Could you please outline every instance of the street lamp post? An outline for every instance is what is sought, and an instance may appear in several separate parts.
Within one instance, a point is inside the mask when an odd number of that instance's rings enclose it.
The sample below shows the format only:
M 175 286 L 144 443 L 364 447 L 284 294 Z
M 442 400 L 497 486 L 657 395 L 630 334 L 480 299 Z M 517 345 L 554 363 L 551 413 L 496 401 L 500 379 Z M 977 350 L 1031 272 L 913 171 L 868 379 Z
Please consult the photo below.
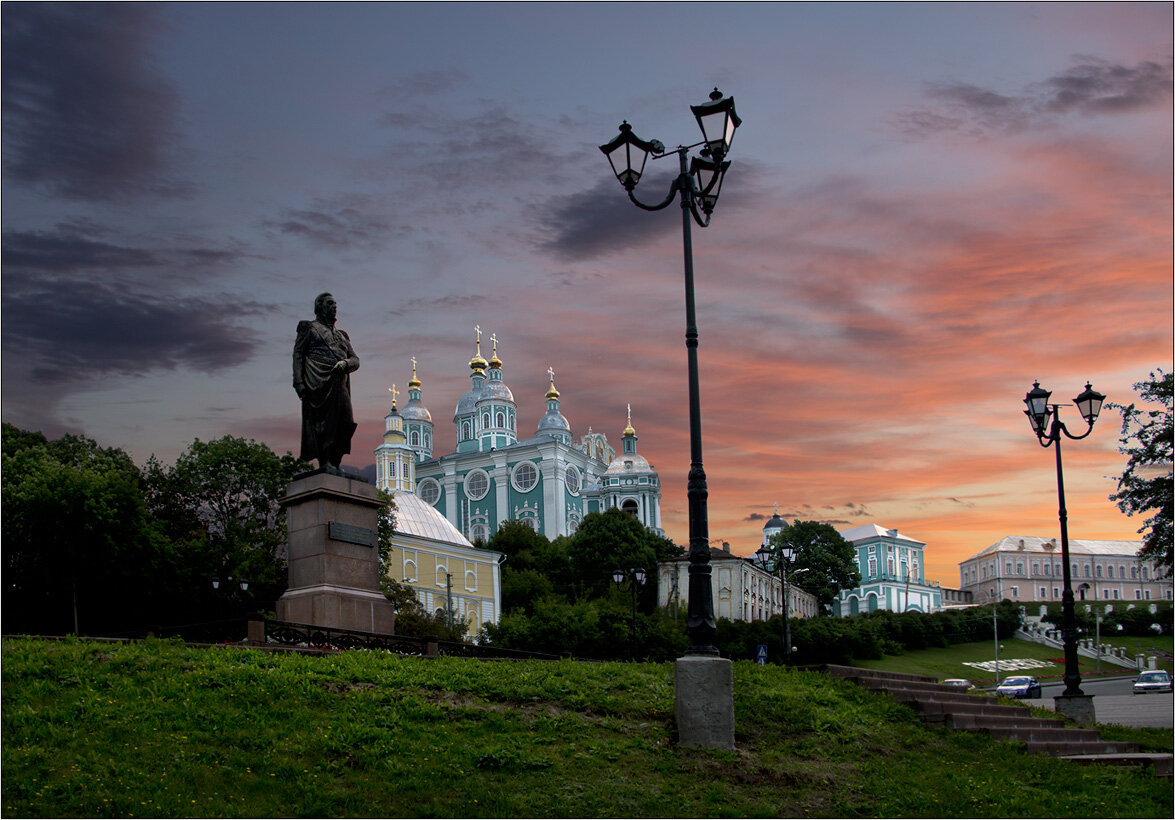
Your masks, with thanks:
M 631 636 L 633 651 L 633 660 L 637 658 L 638 650 L 636 620 L 638 591 L 643 587 L 646 581 L 646 571 L 642 568 L 638 567 L 629 570 L 619 569 L 614 570 L 612 577 L 614 582 L 619 586 L 623 585 L 627 579 L 632 597 Z
M 716 88 L 710 95 L 710 102 L 690 107 L 704 136 L 703 142 L 667 149 L 659 140 L 645 141 L 636 136 L 627 121 L 621 123 L 619 136 L 599 148 L 607 157 L 617 178 L 633 203 L 644 210 L 655 211 L 666 208 L 679 196 L 682 213 L 686 314 L 686 338 L 689 386 L 691 461 L 687 484 L 689 540 L 688 629 L 691 641 L 689 655 L 718 655 L 714 640 L 716 630 L 711 583 L 707 503 L 708 490 L 702 460 L 700 397 L 697 351 L 698 335 L 695 308 L 690 217 L 701 227 L 707 227 L 719 196 L 723 178 L 730 163 L 725 160 L 735 131 L 742 123 L 735 111 L 733 97 L 725 97 Z M 664 200 L 654 205 L 643 204 L 633 194 L 650 153 L 655 160 L 675 154 L 679 157 L 679 172 Z M 687 164 L 689 150 L 700 146 L 699 154 Z
M 1091 384 L 1087 382 L 1085 390 L 1073 400 L 1087 425 L 1086 432 L 1077 436 L 1071 435 L 1059 417 L 1060 405 L 1048 403 L 1052 392 L 1042 389 L 1037 381 L 1027 394 L 1024 401 L 1028 409 L 1024 411 L 1028 418 L 1042 448 L 1055 447 L 1063 578 L 1062 599 L 1062 633 L 1065 663 L 1064 683 L 1066 687 L 1061 697 L 1085 697 L 1080 687 L 1081 678 L 1078 665 L 1077 636 L 1071 575 L 1068 532 L 1068 518 L 1065 500 L 1061 451 L 1062 435 L 1072 440 L 1081 440 L 1090 434 L 1106 397 L 1092 389 Z

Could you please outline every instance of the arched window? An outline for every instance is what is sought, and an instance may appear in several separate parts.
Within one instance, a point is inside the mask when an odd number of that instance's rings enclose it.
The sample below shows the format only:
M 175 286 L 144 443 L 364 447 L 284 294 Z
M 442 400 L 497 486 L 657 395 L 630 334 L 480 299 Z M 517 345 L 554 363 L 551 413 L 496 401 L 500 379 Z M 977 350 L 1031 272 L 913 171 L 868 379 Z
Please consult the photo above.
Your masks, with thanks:
M 636 501 L 632 499 L 627 499 L 622 503 L 621 507 L 623 511 L 635 517 L 638 515 L 638 505 Z
M 462 425 L 462 440 L 467 440 L 471 438 L 471 426 L 469 421 L 465 421 Z
M 496 416 L 496 425 L 499 429 L 505 427 L 505 414 L 499 411 Z
M 413 430 L 411 434 L 410 442 L 412 446 L 418 446 L 420 437 L 419 436 L 419 431 Z
M 486 412 L 482 417 L 482 430 L 490 428 L 490 415 Z

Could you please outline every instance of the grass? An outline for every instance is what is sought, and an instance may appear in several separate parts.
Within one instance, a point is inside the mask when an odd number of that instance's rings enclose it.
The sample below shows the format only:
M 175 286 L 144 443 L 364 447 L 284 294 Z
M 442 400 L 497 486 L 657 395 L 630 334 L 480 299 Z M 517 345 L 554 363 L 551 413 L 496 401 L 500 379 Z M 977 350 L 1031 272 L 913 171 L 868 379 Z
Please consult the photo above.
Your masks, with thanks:
M 886 671 L 930 675 L 940 678 L 965 678 L 980 686 L 996 685 L 994 672 L 968 666 L 967 662 L 988 662 L 994 660 L 995 650 L 993 640 L 953 645 L 949 647 L 915 651 L 874 660 L 853 661 L 855 666 Z M 1033 659 L 1050 662 L 1053 666 L 1023 670 L 1023 674 L 1029 674 L 1043 680 L 1061 679 L 1064 672 L 1063 650 L 1015 638 L 1001 642 L 1000 658 L 1002 662 L 1012 659 Z M 1097 677 L 1097 659 L 1080 656 L 1079 671 L 1083 679 Z M 1114 664 L 1103 658 L 1101 666 L 1102 676 L 1135 674 L 1134 670 Z M 1000 678 L 1019 671 L 1001 667 Z
M 170 641 L 108 644 L 78 640 L 4 639 L 3 648 L 2 806 L 6 816 L 91 816 L 716 817 L 953 817 L 1170 817 L 1173 803 L 1169 784 L 1146 773 L 1113 767 L 1088 767 L 1024 753 L 1019 746 L 973 734 L 923 727 L 909 707 L 822 674 L 735 663 L 736 751 L 682 749 L 673 738 L 673 664 L 482 662 L 458 659 L 407 659 L 360 651 L 315 657 L 237 649 L 195 649 Z M 1159 748 L 1172 748 L 1169 732 L 1136 730 Z

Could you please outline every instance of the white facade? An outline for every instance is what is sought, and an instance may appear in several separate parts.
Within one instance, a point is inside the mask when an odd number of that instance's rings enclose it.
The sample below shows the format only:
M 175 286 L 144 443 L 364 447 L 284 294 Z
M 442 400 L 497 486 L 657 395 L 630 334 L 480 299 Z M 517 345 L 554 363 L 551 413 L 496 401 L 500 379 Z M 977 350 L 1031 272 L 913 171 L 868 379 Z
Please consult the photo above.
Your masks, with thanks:
M 780 578 L 757 565 L 751 560 L 734 555 L 727 549 L 711 548 L 710 559 L 712 592 L 715 617 L 741 621 L 767 620 L 783 613 L 783 586 Z M 687 555 L 658 564 L 658 605 L 671 608 L 676 604 L 684 615 L 687 608 L 689 583 L 688 576 L 689 560 Z M 814 617 L 817 613 L 816 597 L 790 583 L 788 615 L 793 618 Z
M 1005 600 L 1041 602 L 1060 601 L 1062 597 L 1063 571 L 1059 539 L 1024 536 L 1007 536 L 959 564 L 961 589 L 971 592 L 974 604 L 983 604 Z M 1172 578 L 1154 562 L 1138 558 L 1141 541 L 1097 540 L 1071 540 L 1069 546 L 1071 583 L 1076 601 L 1129 602 L 1172 601 Z

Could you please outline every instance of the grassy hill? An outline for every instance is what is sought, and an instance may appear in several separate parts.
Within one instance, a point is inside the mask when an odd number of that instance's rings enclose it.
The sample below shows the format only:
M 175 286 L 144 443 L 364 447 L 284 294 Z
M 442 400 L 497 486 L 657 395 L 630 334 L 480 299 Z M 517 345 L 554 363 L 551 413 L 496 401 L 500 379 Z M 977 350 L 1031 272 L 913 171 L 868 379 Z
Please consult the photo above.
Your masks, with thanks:
M 6 816 L 321 816 L 594 817 L 676 816 L 1167 817 L 1172 811 L 1171 785 L 1148 774 L 1110 767 L 1088 767 L 1023 753 L 1017 746 L 970 734 L 923 727 L 907 707 L 818 673 L 735 663 L 738 748 L 733 752 L 682 749 L 673 741 L 673 664 L 499 662 L 405 659 L 361 651 L 315 657 L 237 649 L 198 649 L 167 641 L 114 644 L 77 640 L 4 639 L 1 803 Z M 1172 748 L 1168 731 L 1118 730 L 1152 748 Z
M 978 686 L 994 686 L 997 682 L 993 671 L 986 671 L 966 664 L 992 661 L 996 655 L 992 640 L 953 645 L 949 647 L 914 651 L 873 660 L 854 661 L 855 666 L 887 671 L 929 675 L 941 678 L 968 678 Z M 1060 679 L 1064 673 L 1063 650 L 1019 639 L 1001 640 L 1000 659 L 1035 659 L 1052 665 L 1023 671 L 1042 680 Z M 1159 667 L 1171 670 L 1171 636 L 1154 638 L 1116 639 L 1118 645 L 1128 647 L 1133 652 L 1146 652 L 1152 655 L 1156 649 L 1165 650 L 1166 655 L 1159 657 Z M 1097 659 L 1080 656 L 1079 671 L 1084 680 L 1097 678 Z M 1133 674 L 1132 670 L 1103 660 L 1100 671 L 1103 676 Z M 1001 672 L 1000 678 L 1017 673 L 1005 667 Z

